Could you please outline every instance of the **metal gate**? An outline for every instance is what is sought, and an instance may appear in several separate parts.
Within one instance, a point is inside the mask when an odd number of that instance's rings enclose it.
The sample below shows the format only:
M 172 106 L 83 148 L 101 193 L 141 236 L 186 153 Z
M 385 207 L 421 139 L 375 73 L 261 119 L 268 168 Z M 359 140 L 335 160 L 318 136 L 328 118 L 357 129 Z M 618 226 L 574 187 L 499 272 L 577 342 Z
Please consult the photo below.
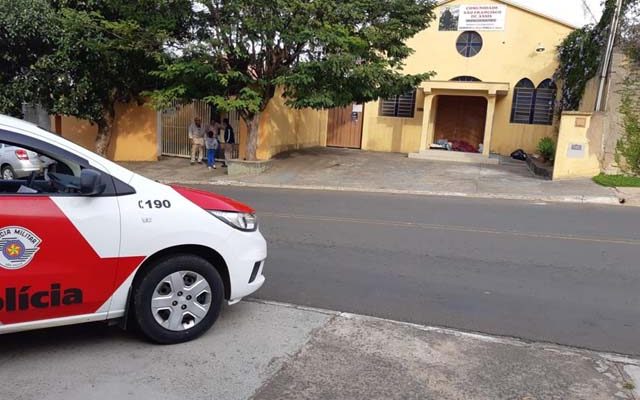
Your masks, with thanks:
M 162 155 L 182 157 L 190 158 L 191 144 L 188 135 L 188 129 L 196 116 L 200 117 L 204 125 L 209 124 L 211 117 L 211 107 L 206 103 L 202 101 L 194 101 L 186 105 L 175 102 L 169 107 L 161 111 L 161 133 Z

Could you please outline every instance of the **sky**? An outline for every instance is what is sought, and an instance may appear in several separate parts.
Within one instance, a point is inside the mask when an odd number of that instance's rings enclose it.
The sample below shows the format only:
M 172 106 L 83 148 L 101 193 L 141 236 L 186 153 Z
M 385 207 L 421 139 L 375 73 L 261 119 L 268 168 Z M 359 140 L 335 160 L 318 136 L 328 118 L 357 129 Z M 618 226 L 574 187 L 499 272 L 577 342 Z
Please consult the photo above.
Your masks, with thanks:
M 513 2 L 533 10 L 541 12 L 578 26 L 582 26 L 588 23 L 594 23 L 593 17 L 583 9 L 582 0 L 510 0 Z M 600 17 L 602 8 L 601 4 L 601 0 L 585 0 L 585 2 L 598 20 Z

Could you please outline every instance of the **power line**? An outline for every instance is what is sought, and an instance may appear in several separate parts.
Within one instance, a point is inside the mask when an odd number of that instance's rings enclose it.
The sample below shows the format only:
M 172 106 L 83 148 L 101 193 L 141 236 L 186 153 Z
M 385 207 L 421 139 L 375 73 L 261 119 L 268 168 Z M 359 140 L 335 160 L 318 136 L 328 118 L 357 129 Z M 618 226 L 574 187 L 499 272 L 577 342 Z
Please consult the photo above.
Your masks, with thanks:
M 598 19 L 593 12 L 587 1 L 588 0 L 581 0 L 582 5 L 584 10 L 588 12 L 588 13 L 591 17 L 594 23 L 598 23 Z

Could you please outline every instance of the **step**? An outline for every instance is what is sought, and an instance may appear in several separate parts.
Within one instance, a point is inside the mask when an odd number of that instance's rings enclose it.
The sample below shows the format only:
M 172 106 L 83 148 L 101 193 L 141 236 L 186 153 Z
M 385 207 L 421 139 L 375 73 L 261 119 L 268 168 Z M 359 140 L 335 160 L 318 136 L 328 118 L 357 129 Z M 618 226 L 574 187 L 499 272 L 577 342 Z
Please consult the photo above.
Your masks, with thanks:
M 437 161 L 458 162 L 462 163 L 485 164 L 495 165 L 499 164 L 499 159 L 489 157 L 479 153 L 469 153 L 452 151 L 436 150 L 424 150 L 417 153 L 410 153 L 409 158 Z

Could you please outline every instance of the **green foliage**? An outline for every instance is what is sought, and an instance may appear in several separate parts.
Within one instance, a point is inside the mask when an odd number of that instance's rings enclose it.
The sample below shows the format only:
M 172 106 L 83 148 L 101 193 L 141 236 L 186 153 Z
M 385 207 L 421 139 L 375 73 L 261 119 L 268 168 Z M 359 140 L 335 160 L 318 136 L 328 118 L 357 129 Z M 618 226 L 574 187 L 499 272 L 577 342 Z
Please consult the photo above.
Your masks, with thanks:
M 628 48 L 627 46 L 627 51 L 630 58 L 636 63 L 640 64 L 640 30 L 639 28 L 639 33 L 636 40 L 630 42 Z
M 602 31 L 598 31 L 591 26 L 587 26 L 571 33 L 562 43 L 558 48 L 559 67 L 555 75 L 555 80 L 562 81 L 563 85 L 561 104 L 563 110 L 577 110 L 585 90 L 588 81 L 596 75 L 599 69 L 601 54 L 606 38 Z
M 452 12 L 451 12 L 449 8 L 445 8 L 445 9 L 441 14 L 439 22 L 439 30 L 444 31 L 454 31 L 458 29 L 458 24 L 459 20 L 458 17 L 454 16 Z
M 57 0 L 57 23 L 61 28 L 54 40 L 55 52 L 41 60 L 39 67 L 48 80 L 52 94 L 44 105 L 54 113 L 71 115 L 101 124 L 108 110 L 117 101 L 130 101 L 138 98 L 142 91 L 155 88 L 157 82 L 149 73 L 158 67 L 153 52 L 161 51 L 167 38 L 186 25 L 182 20 L 190 5 L 188 0 L 171 2 L 156 0 L 147 0 L 132 2 L 125 0 L 87 1 Z
M 52 52 L 53 38 L 56 34 L 56 28 L 54 22 L 55 13 L 47 0 L 0 0 L 0 55 L 0 113 L 21 117 L 22 112 L 21 107 L 23 103 L 40 96 L 40 89 L 37 84 L 38 75 L 34 68 L 38 60 Z
M 584 93 L 588 81 L 596 76 L 600 68 L 616 6 L 616 0 L 605 0 L 603 14 L 597 25 L 589 25 L 570 33 L 557 48 L 559 65 L 555 73 L 554 80 L 563 82 L 561 105 L 563 110 L 577 110 Z M 623 14 L 631 7 L 638 3 L 638 0 L 624 0 L 623 7 Z
M 620 44 L 629 57 L 629 62 L 625 67 L 628 73 L 624 81 L 621 93 L 622 99 L 619 111 L 622 117 L 622 134 L 616 145 L 615 160 L 620 169 L 625 173 L 640 176 L 640 0 L 633 0 L 629 5 L 629 9 L 623 22 Z
M 116 102 L 137 99 L 143 91 L 156 88 L 158 80 L 149 73 L 159 67 L 154 55 L 171 43 L 170 39 L 188 30 L 191 13 L 191 0 L 159 0 L 32 0 L 18 1 L 0 0 L 0 74 L 0 111 L 17 115 L 22 102 L 40 103 L 51 113 L 70 115 L 89 120 L 98 125 L 102 145 L 97 144 L 97 150 L 103 154 L 108 145 Z
M 545 160 L 553 161 L 555 154 L 556 149 L 555 142 L 550 137 L 545 137 L 539 140 L 537 147 L 537 150 L 543 158 Z
M 598 175 L 593 178 L 594 182 L 602 186 L 609 187 L 640 187 L 640 177 L 636 177 L 624 175 L 607 175 L 603 173 Z
M 429 77 L 429 73 L 410 75 L 402 73 L 403 61 L 413 52 L 404 42 L 427 27 L 433 16 L 433 2 L 429 0 L 358 0 L 344 1 L 322 0 L 215 0 L 195 2 L 193 36 L 169 56 L 158 55 L 164 64 L 154 75 L 163 80 L 165 87 L 151 94 L 156 107 L 162 107 L 173 100 L 203 99 L 224 111 L 237 110 L 248 125 L 252 124 L 276 93 L 276 88 L 281 88 L 289 106 L 296 108 L 331 108 L 403 93 Z M 249 148 L 249 158 L 255 158 L 254 149 Z
M 640 66 L 640 0 L 634 0 L 630 5 L 630 9 L 626 12 L 626 17 L 623 22 L 621 40 L 621 44 L 632 62 Z
M 622 101 L 620 109 L 623 119 L 623 132 L 622 136 L 617 143 L 615 157 L 616 162 L 622 171 L 629 174 L 640 176 L 640 101 L 638 98 L 638 94 L 628 79 L 627 84 L 629 85 L 622 95 Z

